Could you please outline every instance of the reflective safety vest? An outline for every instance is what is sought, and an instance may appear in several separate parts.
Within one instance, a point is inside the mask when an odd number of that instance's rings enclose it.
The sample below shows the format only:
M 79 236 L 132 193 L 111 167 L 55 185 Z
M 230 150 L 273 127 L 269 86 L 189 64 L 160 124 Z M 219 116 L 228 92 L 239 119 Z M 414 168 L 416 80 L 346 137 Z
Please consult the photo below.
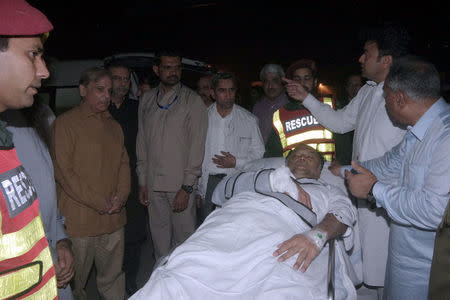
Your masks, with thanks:
M 307 144 L 322 153 L 326 161 L 332 161 L 335 157 L 335 145 L 332 133 L 319 124 L 315 117 L 306 108 L 290 111 L 283 107 L 282 107 L 273 114 L 273 126 L 279 136 L 283 150 L 283 156 L 286 157 L 291 149 L 295 148 L 297 144 L 302 143 Z M 319 101 L 329 105 L 334 108 L 334 100 L 329 97 L 325 97 Z
M 0 150 L 0 282 L 0 299 L 58 299 L 57 292 L 57 285 L 52 258 L 39 211 L 39 203 L 35 189 L 29 177 L 17 157 L 15 148 L 8 150 Z

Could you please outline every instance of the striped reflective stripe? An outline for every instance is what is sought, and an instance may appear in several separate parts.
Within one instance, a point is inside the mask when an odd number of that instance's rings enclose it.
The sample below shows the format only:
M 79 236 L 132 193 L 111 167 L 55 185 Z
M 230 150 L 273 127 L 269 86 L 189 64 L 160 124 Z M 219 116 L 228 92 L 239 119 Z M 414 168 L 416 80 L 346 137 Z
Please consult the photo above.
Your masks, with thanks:
M 280 119 L 280 110 L 277 110 L 273 115 L 273 123 L 278 132 L 282 147 L 283 149 L 289 144 L 287 144 L 288 142 L 285 135 L 284 130 L 282 123 Z
M 11 272 L 0 276 L 0 298 L 3 299 L 11 297 L 25 291 L 38 283 L 41 277 L 41 264 L 34 264 Z
M 27 253 L 23 256 L 22 256 L 25 261 L 27 260 L 25 256 L 29 255 L 33 250 L 38 249 L 44 246 L 44 247 L 40 252 L 33 260 L 33 262 L 40 263 L 31 266 L 22 268 L 15 271 L 12 271 L 0 277 L 0 298 L 4 299 L 3 295 L 4 293 L 9 297 L 22 292 L 34 286 L 38 282 L 40 277 L 45 274 L 44 282 L 50 277 L 54 277 L 54 272 L 52 258 L 50 250 L 44 237 Z M 49 298 L 41 298 L 44 299 L 51 299 Z M 35 266 L 38 266 L 37 270 Z
M 323 156 L 326 161 L 331 161 L 329 162 L 333 161 L 333 155 L 331 154 L 325 154 L 327 155 L 323 155 Z
M 42 261 L 43 265 L 43 269 L 42 273 L 44 274 L 53 266 L 53 262 L 51 254 L 49 247 L 45 247 L 33 261 Z
M 319 144 L 317 148 L 316 149 L 321 152 L 335 152 L 335 144 L 331 143 L 323 143 Z
M 287 145 L 291 145 L 299 143 L 305 141 L 315 139 L 321 139 L 325 138 L 324 135 L 324 130 L 310 130 L 305 132 L 294 135 L 287 138 Z
M 333 137 L 332 131 L 331 133 L 329 130 L 325 129 L 324 128 L 323 133 L 324 138 L 328 139 L 332 139 Z
M 2 235 L 0 238 L 0 261 L 8 259 L 22 255 L 29 251 L 42 237 L 45 237 L 45 234 L 42 222 L 40 216 L 37 216 L 29 223 L 23 228 L 19 231 Z
M 304 142 L 309 142 L 307 141 L 316 142 L 315 144 L 309 143 L 307 144 L 322 153 L 327 161 L 332 161 L 334 155 L 335 150 L 335 146 L 332 140 L 333 136 L 332 132 L 326 129 L 322 129 L 310 130 L 290 136 L 286 137 L 283 125 L 280 118 L 280 110 L 277 110 L 273 115 L 273 124 L 278 133 L 283 151 L 283 156 L 286 157 L 291 149 L 293 145 Z M 328 97 L 323 97 L 323 103 L 330 105 L 334 110 L 334 104 L 332 98 Z
M 34 293 L 22 299 L 44 300 L 57 298 L 57 284 L 55 276 L 52 276 L 44 286 Z
M 333 103 L 332 98 L 328 97 L 324 97 L 323 99 L 323 103 L 324 103 L 330 106 L 334 109 L 334 107 Z

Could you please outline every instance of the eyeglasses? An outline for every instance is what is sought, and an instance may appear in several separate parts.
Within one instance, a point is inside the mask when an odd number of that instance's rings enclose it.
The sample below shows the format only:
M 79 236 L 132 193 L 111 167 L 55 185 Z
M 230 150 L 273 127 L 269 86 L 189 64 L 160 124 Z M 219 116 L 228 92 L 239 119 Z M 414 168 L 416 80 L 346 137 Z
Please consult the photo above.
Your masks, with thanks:
M 127 82 L 130 81 L 130 77 L 119 76 L 117 75 L 113 75 L 112 78 L 112 80 L 119 81 L 123 81 Z

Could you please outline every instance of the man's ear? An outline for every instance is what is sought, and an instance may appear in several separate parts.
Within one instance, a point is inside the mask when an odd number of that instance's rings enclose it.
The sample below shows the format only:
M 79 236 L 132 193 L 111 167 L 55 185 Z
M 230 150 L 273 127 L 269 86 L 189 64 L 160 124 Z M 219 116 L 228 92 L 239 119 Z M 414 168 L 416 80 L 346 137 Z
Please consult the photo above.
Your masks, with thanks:
M 386 67 L 389 69 L 393 62 L 393 57 L 390 55 L 385 55 L 381 57 L 381 63 Z
M 397 97 L 395 98 L 395 102 L 399 109 L 403 109 L 408 103 L 410 100 L 408 95 L 402 91 L 397 91 Z
M 216 99 L 215 93 L 213 88 L 211 88 L 210 91 L 210 95 L 215 101 Z
M 154 73 L 159 76 L 159 66 L 157 65 L 153 65 L 152 70 L 153 68 Z
M 80 95 L 83 99 L 86 95 L 87 93 L 87 88 L 83 85 L 79 85 L 79 89 Z

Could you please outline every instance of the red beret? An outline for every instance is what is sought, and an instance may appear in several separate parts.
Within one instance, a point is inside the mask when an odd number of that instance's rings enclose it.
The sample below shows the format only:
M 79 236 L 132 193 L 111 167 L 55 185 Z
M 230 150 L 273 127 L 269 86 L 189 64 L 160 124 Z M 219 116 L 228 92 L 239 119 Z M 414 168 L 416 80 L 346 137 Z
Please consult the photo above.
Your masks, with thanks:
M 29 4 L 24 0 L 0 0 L 0 35 L 9 36 L 24 36 L 37 35 L 49 32 L 53 29 L 53 26 L 44 14 Z
M 314 61 L 310 59 L 301 59 L 297 61 L 290 65 L 286 71 L 286 74 L 287 78 L 292 79 L 293 75 L 294 72 L 298 69 L 302 68 L 306 68 L 310 69 L 314 77 L 315 76 L 316 76 L 317 69 Z

